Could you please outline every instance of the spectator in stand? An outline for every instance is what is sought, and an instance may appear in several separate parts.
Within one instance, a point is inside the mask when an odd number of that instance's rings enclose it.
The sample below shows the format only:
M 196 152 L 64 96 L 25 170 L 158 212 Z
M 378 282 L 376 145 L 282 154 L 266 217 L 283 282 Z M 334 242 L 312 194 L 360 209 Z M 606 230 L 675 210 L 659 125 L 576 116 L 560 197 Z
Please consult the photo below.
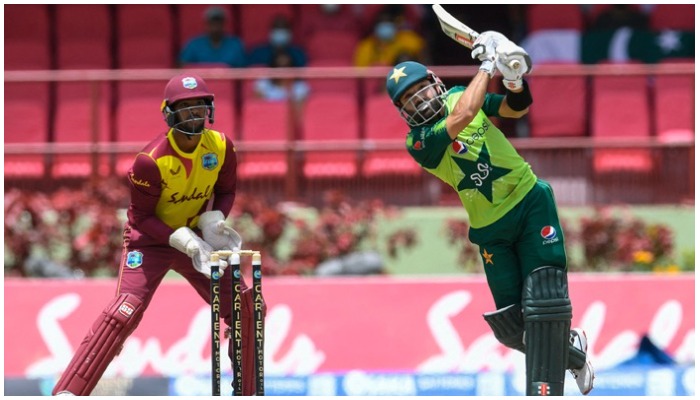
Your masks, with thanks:
M 391 6 L 387 6 L 378 13 L 373 32 L 359 43 L 355 52 L 354 65 L 359 67 L 374 66 L 392 66 L 405 60 L 416 60 L 423 63 L 428 63 L 426 52 L 426 47 L 424 39 L 414 31 L 407 29 L 403 29 L 403 19 L 402 9 Z
M 615 30 L 624 27 L 635 29 L 645 30 L 649 28 L 649 23 L 648 16 L 643 12 L 632 5 L 626 4 L 615 4 L 606 9 L 599 14 L 593 22 L 591 29 L 596 30 Z
M 309 91 L 309 87 L 307 83 L 298 79 L 289 79 L 279 78 L 275 79 L 265 78 L 261 78 L 255 82 L 255 91 L 258 96 L 264 99 L 272 101 L 282 101 L 287 100 L 290 96 L 297 103 L 301 103 L 308 95 Z M 285 68 L 292 67 L 292 58 L 290 54 L 283 49 L 277 49 L 274 53 L 272 62 L 267 66 L 271 68 Z
M 246 67 L 245 52 L 243 44 L 239 38 L 225 32 L 224 26 L 228 17 L 225 10 L 218 6 L 213 6 L 206 9 L 204 13 L 204 21 L 206 29 L 206 33 L 195 37 L 188 41 L 181 51 L 179 58 L 179 65 L 196 64 L 224 64 L 234 67 Z
M 307 56 L 305 51 L 299 46 L 292 43 L 292 31 L 290 22 L 286 16 L 280 14 L 275 17 L 272 22 L 269 35 L 269 42 L 260 44 L 252 48 L 248 56 L 248 65 L 253 66 L 257 65 L 268 66 L 273 63 L 276 54 L 280 52 L 286 52 L 291 59 L 292 63 L 291 67 L 302 67 L 307 65 Z

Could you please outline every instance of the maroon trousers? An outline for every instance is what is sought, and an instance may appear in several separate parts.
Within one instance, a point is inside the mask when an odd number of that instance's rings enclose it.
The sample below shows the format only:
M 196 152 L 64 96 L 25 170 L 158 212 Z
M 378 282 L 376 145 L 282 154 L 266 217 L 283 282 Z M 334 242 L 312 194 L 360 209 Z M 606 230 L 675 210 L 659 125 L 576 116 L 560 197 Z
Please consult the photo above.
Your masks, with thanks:
M 194 269 L 191 259 L 176 249 L 164 246 L 152 246 L 139 248 L 125 247 L 121 260 L 116 295 L 88 332 L 63 375 L 54 389 L 53 394 L 66 390 L 78 395 L 89 395 L 112 360 L 118 353 L 125 340 L 136 328 L 162 280 L 169 270 L 174 270 L 184 277 L 206 303 L 210 303 L 210 279 Z M 242 293 L 243 369 L 243 395 L 253 395 L 255 391 L 254 337 L 252 293 L 242 279 L 241 286 Z M 231 327 L 232 309 L 231 277 L 230 273 L 225 273 L 221 280 L 221 316 L 227 325 Z M 135 296 L 141 303 L 133 317 L 120 324 L 114 317 L 125 317 L 112 310 L 119 310 L 125 296 L 132 300 Z M 96 368 L 85 368 L 86 364 L 100 365 Z M 229 357 L 232 357 L 232 346 L 229 344 Z M 172 317 L 177 317 L 174 309 Z

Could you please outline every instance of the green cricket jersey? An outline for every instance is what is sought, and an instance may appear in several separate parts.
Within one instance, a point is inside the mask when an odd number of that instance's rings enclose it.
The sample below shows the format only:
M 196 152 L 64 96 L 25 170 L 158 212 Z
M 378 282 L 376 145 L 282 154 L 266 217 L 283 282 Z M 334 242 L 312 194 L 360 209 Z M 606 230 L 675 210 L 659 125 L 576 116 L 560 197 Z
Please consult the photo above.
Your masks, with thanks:
M 488 116 L 498 116 L 498 110 L 504 96 L 487 92 L 482 108 L 472 122 L 453 141 L 447 131 L 445 117 L 433 124 L 416 127 L 407 135 L 406 146 L 409 153 L 422 167 L 454 188 L 457 192 L 474 228 L 480 228 L 491 224 L 498 220 L 520 202 L 536 183 L 537 178 L 530 166 L 518 153 L 502 132 L 489 120 Z M 450 88 L 446 100 L 446 116 L 452 111 L 466 88 L 462 86 Z

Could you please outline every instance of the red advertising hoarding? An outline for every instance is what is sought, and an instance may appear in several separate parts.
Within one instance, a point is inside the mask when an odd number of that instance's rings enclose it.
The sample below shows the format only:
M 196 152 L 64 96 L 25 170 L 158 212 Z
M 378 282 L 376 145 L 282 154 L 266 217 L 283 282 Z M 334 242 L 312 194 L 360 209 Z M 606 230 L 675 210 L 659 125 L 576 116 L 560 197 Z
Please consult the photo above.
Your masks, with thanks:
M 266 375 L 299 375 L 357 370 L 372 371 L 409 371 L 425 373 L 505 371 L 523 368 L 522 355 L 499 345 L 481 315 L 495 307 L 483 277 L 417 278 L 405 279 L 378 277 L 323 279 L 269 278 L 264 280 L 264 292 L 267 304 L 265 355 Z M 694 361 L 694 275 L 581 275 L 571 274 L 569 278 L 570 292 L 574 307 L 573 326 L 583 327 L 588 335 L 590 352 L 597 369 L 613 367 L 636 354 L 641 336 L 645 335 L 679 362 Z M 5 279 L 5 377 L 43 377 L 60 375 L 80 341 L 113 295 L 116 285 L 114 280 L 45 280 Z M 175 376 L 189 374 L 208 374 L 210 370 L 209 308 L 184 281 L 165 281 L 158 290 L 140 325 L 126 342 L 121 353 L 108 368 L 105 376 Z

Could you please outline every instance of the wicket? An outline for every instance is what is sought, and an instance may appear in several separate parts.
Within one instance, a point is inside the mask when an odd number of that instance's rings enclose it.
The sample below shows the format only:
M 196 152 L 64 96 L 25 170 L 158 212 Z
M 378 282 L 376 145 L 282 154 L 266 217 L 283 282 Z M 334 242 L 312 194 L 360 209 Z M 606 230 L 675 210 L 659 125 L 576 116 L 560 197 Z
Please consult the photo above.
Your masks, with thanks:
M 233 344 L 233 396 L 243 396 L 242 347 L 243 338 L 242 325 L 242 303 L 240 257 L 249 255 L 252 259 L 252 283 L 254 338 L 255 372 L 255 395 L 260 396 L 264 395 L 264 324 L 262 286 L 261 256 L 258 251 L 248 250 L 231 251 L 221 250 L 211 253 L 210 263 L 211 273 L 211 285 L 210 289 L 211 301 L 212 364 L 212 396 L 220 396 L 221 379 L 220 362 L 220 311 L 221 277 L 219 271 L 220 262 L 228 260 L 231 272 L 232 314 L 232 330 L 230 339 Z

